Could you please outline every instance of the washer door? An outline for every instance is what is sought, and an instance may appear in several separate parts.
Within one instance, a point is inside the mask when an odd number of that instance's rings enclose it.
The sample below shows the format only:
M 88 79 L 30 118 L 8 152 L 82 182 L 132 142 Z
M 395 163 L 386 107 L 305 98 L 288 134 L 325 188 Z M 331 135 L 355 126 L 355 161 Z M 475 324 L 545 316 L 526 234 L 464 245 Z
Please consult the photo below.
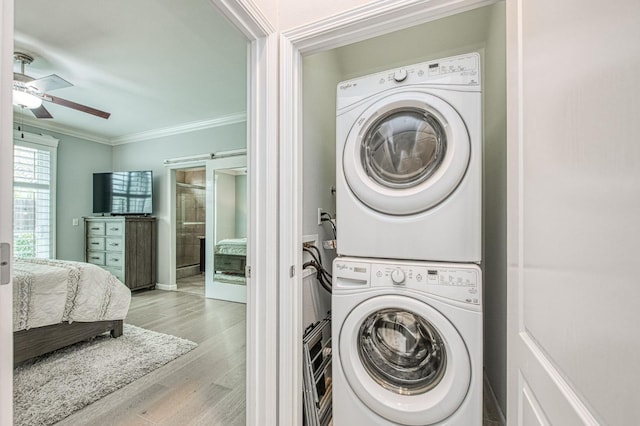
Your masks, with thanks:
M 440 422 L 454 413 L 463 401 L 470 387 L 471 371 L 469 355 L 463 340 L 453 325 L 438 311 L 425 303 L 410 297 L 394 295 L 373 297 L 362 303 L 350 312 L 342 325 L 339 337 L 340 361 L 346 378 L 351 388 L 368 408 L 387 420 L 405 425 L 426 425 Z
M 434 207 L 454 192 L 467 170 L 471 153 L 469 136 L 463 120 L 452 106 L 436 96 L 422 92 L 412 91 L 393 94 L 380 99 L 372 104 L 361 114 L 348 134 L 343 153 L 343 168 L 346 180 L 352 192 L 360 201 L 373 210 L 392 215 L 409 215 L 419 213 Z

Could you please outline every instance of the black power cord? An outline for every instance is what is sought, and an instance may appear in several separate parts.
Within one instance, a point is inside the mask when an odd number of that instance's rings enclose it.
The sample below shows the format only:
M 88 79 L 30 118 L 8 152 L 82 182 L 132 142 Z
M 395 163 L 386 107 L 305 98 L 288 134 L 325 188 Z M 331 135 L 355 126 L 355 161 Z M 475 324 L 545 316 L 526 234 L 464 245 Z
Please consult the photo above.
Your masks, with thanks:
M 315 245 L 306 243 L 303 247 L 303 251 L 308 252 L 313 259 L 303 264 L 303 269 L 307 269 L 308 267 L 313 266 L 316 270 L 316 278 L 321 285 L 327 292 L 332 293 L 332 275 L 325 269 L 323 265 L 320 251 Z
M 336 225 L 333 220 L 332 216 L 328 213 L 326 212 L 322 212 L 320 216 L 321 220 L 321 222 L 325 223 L 326 222 L 330 224 L 335 240 L 337 237 L 337 229 Z

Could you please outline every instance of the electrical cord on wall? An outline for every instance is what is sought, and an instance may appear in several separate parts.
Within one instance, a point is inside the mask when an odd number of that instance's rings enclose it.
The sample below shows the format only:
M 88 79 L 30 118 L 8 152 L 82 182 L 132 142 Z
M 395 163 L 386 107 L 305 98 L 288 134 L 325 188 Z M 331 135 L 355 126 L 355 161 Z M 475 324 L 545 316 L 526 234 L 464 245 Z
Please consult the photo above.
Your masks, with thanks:
M 333 234 L 335 240 L 337 237 L 337 229 L 336 225 L 333 220 L 332 216 L 328 213 L 326 212 L 322 212 L 320 216 L 321 216 L 321 222 L 326 223 L 324 222 L 328 222 L 331 226 Z
M 322 264 L 322 259 L 320 251 L 315 245 L 307 243 L 303 244 L 303 251 L 308 252 L 313 259 L 303 264 L 303 269 L 307 269 L 308 267 L 313 266 L 316 270 L 316 278 L 321 285 L 327 292 L 332 293 L 332 275 L 326 270 Z

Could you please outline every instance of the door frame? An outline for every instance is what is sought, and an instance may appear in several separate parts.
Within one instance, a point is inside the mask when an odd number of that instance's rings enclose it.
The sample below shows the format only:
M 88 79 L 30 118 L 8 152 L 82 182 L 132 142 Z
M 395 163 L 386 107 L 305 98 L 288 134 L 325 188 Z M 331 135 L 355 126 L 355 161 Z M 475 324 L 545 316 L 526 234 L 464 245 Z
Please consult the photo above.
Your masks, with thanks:
M 205 168 L 206 160 L 193 160 L 195 161 L 172 162 L 166 164 L 168 184 L 167 187 L 168 213 L 169 223 L 171 231 L 170 233 L 169 260 L 169 282 L 166 284 L 156 284 L 156 288 L 162 290 L 173 291 L 177 290 L 177 264 L 176 257 L 177 253 L 176 242 L 177 225 L 176 220 L 177 215 L 176 212 L 176 172 L 180 170 L 200 167 Z
M 206 258 L 205 275 L 205 297 L 242 303 L 247 303 L 247 287 L 252 284 L 251 278 L 247 277 L 247 285 L 219 283 L 220 289 L 215 288 L 216 285 L 214 279 L 215 269 L 214 267 L 215 255 L 214 251 L 215 243 L 218 239 L 216 232 L 216 224 L 217 218 L 216 203 L 218 195 L 218 184 L 216 180 L 216 172 L 220 170 L 244 167 L 247 167 L 247 158 L 246 154 L 240 154 L 218 158 L 214 157 L 206 162 L 206 234 L 205 249 L 207 254 Z M 251 240 L 247 240 L 248 246 L 251 246 Z M 223 287 L 225 290 L 220 293 Z M 250 179 L 250 170 L 248 174 Z M 255 280 L 253 284 L 255 287 Z
M 279 274 L 280 285 L 279 306 L 279 389 L 279 426 L 292 426 L 302 424 L 302 305 L 302 238 L 302 203 L 303 153 L 302 149 L 303 131 L 303 107 L 302 78 L 303 56 L 326 51 L 470 10 L 496 3 L 499 0 L 381 0 L 370 3 L 324 19 L 283 32 L 280 36 L 280 81 L 287 84 L 281 84 L 279 97 L 280 103 L 280 247 Z
M 277 360 L 278 350 L 278 313 L 277 309 L 278 279 L 278 236 L 279 220 L 277 208 L 278 186 L 278 145 L 277 108 L 273 107 L 278 101 L 278 50 L 277 35 L 273 26 L 251 0 L 209 0 L 239 30 L 246 36 L 250 44 L 248 56 L 247 144 L 247 162 L 251 175 L 248 179 L 249 203 L 248 207 L 250 211 L 247 232 L 251 242 L 247 249 L 247 262 L 252 273 L 247 286 L 247 297 L 246 419 L 246 425 L 279 425 L 277 408 L 278 394 Z
M 0 63 L 0 221 L 0 242 L 13 243 L 13 126 L 12 86 L 13 72 L 13 41 L 14 15 L 13 0 L 0 0 Z M 11 426 L 13 422 L 13 301 L 12 281 L 7 285 L 0 285 L 0 426 Z
M 253 239 L 247 256 L 254 278 L 261 283 L 248 289 L 246 402 L 246 420 L 248 425 L 277 425 L 277 342 L 278 238 L 277 190 L 278 186 L 278 145 L 277 110 L 278 84 L 278 44 L 274 27 L 250 0 L 210 0 L 211 4 L 227 17 L 235 27 L 247 37 L 250 45 L 248 56 L 248 109 L 247 130 L 249 165 L 253 173 L 249 183 L 250 198 L 249 202 L 250 216 L 249 234 Z M 13 38 L 14 0 L 0 0 L 1 19 L 0 46 L 0 121 L 0 149 L 4 162 L 12 157 L 12 120 L 13 114 L 11 84 L 13 76 Z M 0 377 L 0 426 L 12 426 L 12 381 L 13 373 L 12 324 L 12 289 L 10 285 L 0 287 Z M 0 240 L 10 239 L 12 233 L 12 212 L 12 168 L 2 166 L 0 174 Z

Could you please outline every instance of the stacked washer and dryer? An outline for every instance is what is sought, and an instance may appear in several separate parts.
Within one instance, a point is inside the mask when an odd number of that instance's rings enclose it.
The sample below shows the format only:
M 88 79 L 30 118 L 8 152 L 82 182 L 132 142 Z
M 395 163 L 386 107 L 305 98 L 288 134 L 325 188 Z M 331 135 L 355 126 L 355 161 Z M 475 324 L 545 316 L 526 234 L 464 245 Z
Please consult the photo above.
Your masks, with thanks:
M 333 264 L 332 326 L 333 354 L 333 422 L 334 426 L 373 425 L 425 425 L 470 426 L 482 424 L 482 367 L 483 333 L 481 256 L 482 222 L 482 106 L 479 54 L 471 53 L 392 70 L 340 83 L 337 89 L 337 218 L 339 225 L 337 244 L 338 255 Z

